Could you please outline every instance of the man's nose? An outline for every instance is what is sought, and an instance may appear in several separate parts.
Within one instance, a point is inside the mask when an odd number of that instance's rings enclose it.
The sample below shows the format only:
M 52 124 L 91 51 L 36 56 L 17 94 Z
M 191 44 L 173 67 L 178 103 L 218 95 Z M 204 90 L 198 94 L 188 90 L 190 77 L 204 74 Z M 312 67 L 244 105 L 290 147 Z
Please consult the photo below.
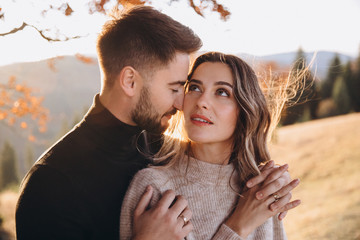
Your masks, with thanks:
M 174 106 L 173 104 L 174 108 L 176 108 L 178 110 L 182 111 L 183 109 L 184 93 L 185 92 L 182 92 L 178 94 L 174 102 Z

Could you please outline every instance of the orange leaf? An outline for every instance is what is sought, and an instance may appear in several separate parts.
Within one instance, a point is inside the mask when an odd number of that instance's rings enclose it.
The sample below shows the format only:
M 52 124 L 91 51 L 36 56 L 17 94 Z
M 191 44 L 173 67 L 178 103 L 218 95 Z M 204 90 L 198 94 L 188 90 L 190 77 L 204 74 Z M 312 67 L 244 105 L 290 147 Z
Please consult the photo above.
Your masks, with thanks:
M 27 128 L 27 126 L 28 126 L 26 122 L 21 122 L 20 126 L 22 126 L 20 127 L 24 129 Z
M 29 135 L 28 138 L 29 141 L 33 142 L 37 139 L 32 135 Z
M 87 57 L 78 53 L 76 54 L 75 55 L 76 58 L 84 63 L 89 64 L 94 64 L 95 62 L 93 58 L 89 57 Z
M 43 133 L 47 131 L 47 128 L 44 126 L 43 126 L 39 128 L 39 130 L 42 134 Z
M 0 120 L 2 120 L 6 118 L 8 114 L 5 112 L 0 112 Z
M 8 123 L 11 127 L 15 122 L 15 119 L 16 118 L 12 117 L 8 119 Z
M 70 7 L 68 3 L 66 4 L 67 6 L 65 10 L 65 16 L 70 16 L 73 12 L 72 8 Z

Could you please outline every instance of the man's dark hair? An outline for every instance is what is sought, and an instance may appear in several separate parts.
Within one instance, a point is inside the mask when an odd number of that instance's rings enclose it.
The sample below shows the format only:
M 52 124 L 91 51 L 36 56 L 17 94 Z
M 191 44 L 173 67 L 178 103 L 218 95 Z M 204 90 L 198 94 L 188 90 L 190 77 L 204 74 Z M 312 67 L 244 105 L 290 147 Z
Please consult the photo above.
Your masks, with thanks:
M 130 66 L 145 74 L 145 71 L 152 71 L 152 68 L 160 67 L 169 63 L 175 56 L 176 51 L 190 54 L 191 53 L 198 50 L 202 45 L 200 38 L 188 27 L 181 24 L 170 17 L 148 6 L 135 7 L 121 14 L 120 18 L 114 19 L 107 22 L 98 38 L 97 47 L 98 57 L 105 79 L 105 84 L 108 88 L 112 86 L 116 77 L 125 66 Z

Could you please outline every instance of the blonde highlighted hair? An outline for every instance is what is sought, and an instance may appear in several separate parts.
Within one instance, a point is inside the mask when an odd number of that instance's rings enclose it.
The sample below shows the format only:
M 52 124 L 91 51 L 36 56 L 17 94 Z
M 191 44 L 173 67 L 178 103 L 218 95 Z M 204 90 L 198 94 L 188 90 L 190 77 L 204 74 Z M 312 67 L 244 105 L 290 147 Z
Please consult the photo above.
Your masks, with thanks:
M 227 65 L 233 74 L 234 86 L 233 92 L 240 111 L 237 117 L 236 127 L 234 133 L 234 139 L 231 156 L 229 156 L 229 162 L 233 163 L 238 174 L 240 183 L 244 183 L 252 177 L 260 173 L 259 165 L 270 160 L 270 155 L 267 146 L 269 140 L 272 133 L 279 121 L 281 112 L 286 102 L 291 98 L 295 96 L 302 76 L 298 74 L 294 79 L 294 74 L 289 74 L 287 78 L 280 81 L 274 78 L 268 78 L 265 90 L 261 88 L 257 76 L 252 68 L 244 61 L 238 57 L 217 52 L 209 52 L 198 57 L 195 61 L 188 77 L 189 81 L 199 65 L 206 62 L 219 62 Z M 155 156 L 154 159 L 157 166 L 169 167 L 175 164 L 189 152 L 191 141 L 187 136 L 184 127 L 184 118 L 182 112 L 178 112 L 170 121 L 170 125 L 165 134 L 163 144 L 161 148 Z

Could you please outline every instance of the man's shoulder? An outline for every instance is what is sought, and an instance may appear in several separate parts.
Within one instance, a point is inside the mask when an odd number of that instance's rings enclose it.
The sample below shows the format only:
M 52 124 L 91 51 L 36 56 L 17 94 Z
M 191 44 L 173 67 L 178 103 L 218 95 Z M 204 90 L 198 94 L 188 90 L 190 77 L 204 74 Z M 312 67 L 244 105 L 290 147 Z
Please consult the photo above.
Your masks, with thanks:
M 61 159 L 61 162 L 65 164 L 67 159 L 73 161 L 72 159 L 85 155 L 83 154 L 92 150 L 93 151 L 97 149 L 95 143 L 91 141 L 87 134 L 87 129 L 82 126 L 79 127 L 75 127 L 56 142 L 48 149 L 41 155 L 36 164 L 48 165 L 52 165 L 55 167 L 52 163 L 61 163 L 56 159 Z

